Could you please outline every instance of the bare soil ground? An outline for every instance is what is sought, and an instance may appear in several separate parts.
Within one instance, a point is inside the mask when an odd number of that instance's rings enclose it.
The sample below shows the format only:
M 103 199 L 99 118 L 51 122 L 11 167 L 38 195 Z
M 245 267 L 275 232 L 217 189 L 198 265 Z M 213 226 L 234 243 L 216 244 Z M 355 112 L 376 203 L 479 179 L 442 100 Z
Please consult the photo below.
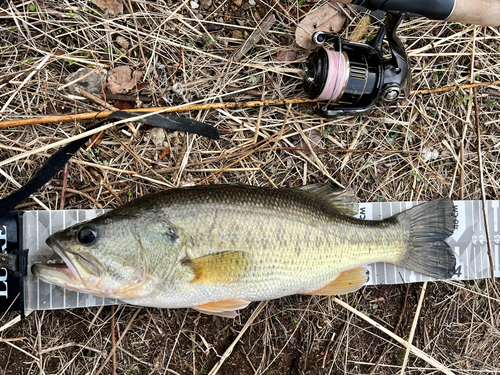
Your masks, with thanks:
M 411 59 L 414 93 L 405 101 L 378 107 L 363 117 L 327 119 L 316 116 L 317 104 L 184 112 L 179 114 L 218 127 L 222 139 L 214 141 L 179 132 L 156 132 L 141 126 L 109 130 L 91 146 L 80 150 L 63 171 L 34 196 L 51 209 L 114 208 L 137 197 L 169 187 L 193 183 L 238 183 L 280 187 L 342 181 L 353 187 L 361 201 L 401 201 L 428 200 L 443 196 L 469 200 L 482 199 L 481 185 L 486 199 L 500 199 L 500 84 L 490 84 L 477 88 L 477 107 L 471 88 L 424 94 L 417 91 L 500 80 L 500 29 L 439 22 L 417 18 L 404 21 L 399 32 Z M 111 19 L 89 1 L 0 1 L 0 121 L 103 110 L 101 104 L 71 94 L 64 79 L 81 67 L 110 69 L 121 64 L 145 72 L 133 101 L 107 100 L 118 108 L 176 105 L 198 101 L 222 102 L 303 97 L 299 66 L 309 54 L 294 43 L 294 33 L 300 18 L 321 3 L 285 1 L 200 1 L 198 9 L 189 1 L 124 1 L 124 14 Z M 120 305 L 112 315 L 112 307 L 33 312 L 26 320 L 0 332 L 0 374 L 91 374 L 100 373 L 209 374 L 257 308 L 262 308 L 217 373 L 221 374 L 392 374 L 401 372 L 406 349 L 375 327 L 329 298 L 293 296 L 261 304 L 253 303 L 234 320 L 203 315 L 191 310 L 164 310 Z M 500 281 L 429 283 L 425 292 L 421 284 L 368 287 L 340 299 L 406 340 L 415 321 L 414 345 L 456 374 L 500 374 Z M 55 149 L 43 147 L 82 132 L 89 122 L 51 123 L 0 129 L 0 161 L 34 150 L 33 155 L 1 165 L 0 197 L 11 193 L 37 171 Z M 239 63 L 230 59 L 269 12 L 274 12 L 277 21 L 261 41 Z M 439 371 L 411 353 L 405 374 L 432 374 Z M 347 7 L 348 17 L 341 35 L 348 38 L 362 17 Z M 114 343 L 123 336 L 115 356 L 100 370 Z M 278 52 L 295 51 L 293 62 L 277 61 Z M 19 209 L 41 209 L 41 205 L 30 198 Z M 378 27 L 372 24 L 363 39 L 372 38 Z M 13 313 L 0 317 L 0 327 L 14 318 Z M 271 137 L 272 141 L 258 150 L 255 144 Z M 478 138 L 482 151 L 482 164 L 478 158 Z M 436 158 L 427 159 L 428 151 L 435 151 Z M 479 113 L 479 134 L 474 118 Z M 419 316 L 415 316 L 423 292 Z

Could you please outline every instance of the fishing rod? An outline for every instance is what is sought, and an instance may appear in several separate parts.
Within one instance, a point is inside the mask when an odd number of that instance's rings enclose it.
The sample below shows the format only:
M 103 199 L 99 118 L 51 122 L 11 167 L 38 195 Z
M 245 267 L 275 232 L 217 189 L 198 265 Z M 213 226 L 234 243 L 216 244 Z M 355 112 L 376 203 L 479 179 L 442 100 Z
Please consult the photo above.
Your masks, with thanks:
M 394 11 L 406 13 L 417 16 L 422 16 L 434 20 L 441 20 L 453 22 L 467 23 L 485 26 L 491 26 L 496 27 L 500 26 L 500 0 L 335 0 L 338 2 L 345 4 L 359 5 L 372 10 Z
M 491 26 L 500 26 L 500 0 L 426 0 L 422 1 L 400 0 L 340 0 L 339 3 L 358 5 L 374 11 L 381 10 L 386 12 L 385 22 L 372 42 L 366 44 L 351 42 L 342 38 L 337 33 L 317 32 L 312 35 L 312 42 L 321 49 L 309 54 L 303 69 L 303 86 L 309 98 L 325 101 L 320 110 L 321 116 L 330 117 L 353 115 L 360 115 L 367 112 L 378 102 L 390 103 L 407 98 L 411 89 L 411 73 L 410 64 L 405 47 L 397 35 L 397 29 L 404 18 L 414 16 L 423 16 L 430 19 L 469 23 Z M 387 41 L 390 57 L 384 57 L 383 48 L 384 41 Z

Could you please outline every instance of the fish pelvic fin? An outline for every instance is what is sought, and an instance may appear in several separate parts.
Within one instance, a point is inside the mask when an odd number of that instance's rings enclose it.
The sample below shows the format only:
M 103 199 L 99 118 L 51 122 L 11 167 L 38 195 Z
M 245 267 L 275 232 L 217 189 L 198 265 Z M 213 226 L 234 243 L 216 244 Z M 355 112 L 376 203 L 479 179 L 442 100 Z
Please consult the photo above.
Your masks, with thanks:
M 191 282 L 212 285 L 223 285 L 235 282 L 241 278 L 245 274 L 250 262 L 248 253 L 237 251 L 228 251 L 208 255 L 193 259 L 190 259 L 183 261 L 184 265 L 191 267 L 195 275 Z
M 344 215 L 349 216 L 354 216 L 358 214 L 358 200 L 353 189 L 352 188 L 340 189 L 328 184 L 314 184 L 293 188 L 307 193 L 325 202 L 337 210 Z
M 227 300 L 211 302 L 192 307 L 192 308 L 205 314 L 212 315 L 229 318 L 235 318 L 237 315 L 236 310 L 242 309 L 248 306 L 250 302 L 248 301 L 236 299 L 229 299 Z
M 340 273 L 335 279 L 328 284 L 321 288 L 315 291 L 307 293 L 302 293 L 308 295 L 327 295 L 327 296 L 348 294 L 357 290 L 361 288 L 369 279 L 369 274 L 368 270 L 364 267 L 359 267 Z
M 438 279 L 449 279 L 455 273 L 456 261 L 455 256 L 450 246 L 444 241 L 454 233 L 453 212 L 454 205 L 452 200 L 448 198 L 441 198 L 436 200 L 419 205 L 408 210 L 396 216 L 403 227 L 407 230 L 409 229 L 410 235 L 408 248 L 402 260 L 398 265 Z

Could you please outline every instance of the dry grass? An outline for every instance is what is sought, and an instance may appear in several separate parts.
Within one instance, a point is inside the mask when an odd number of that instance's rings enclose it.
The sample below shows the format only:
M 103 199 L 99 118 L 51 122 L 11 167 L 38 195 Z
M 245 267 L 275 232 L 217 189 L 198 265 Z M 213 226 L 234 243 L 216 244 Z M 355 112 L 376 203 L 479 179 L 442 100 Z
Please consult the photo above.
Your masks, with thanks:
M 222 140 L 214 141 L 180 133 L 167 133 L 164 143 L 156 146 L 150 130 L 140 129 L 135 137 L 127 127 L 106 132 L 101 144 L 80 151 L 68 166 L 65 208 L 109 208 L 163 188 L 191 183 L 237 183 L 281 187 L 331 181 L 349 183 L 362 201 L 428 200 L 441 196 L 470 200 L 481 199 L 474 110 L 480 115 L 485 198 L 499 200 L 500 180 L 500 85 L 478 88 L 478 108 L 474 109 L 472 89 L 411 96 L 405 102 L 378 107 L 368 115 L 358 118 L 325 119 L 315 116 L 312 106 L 299 106 L 234 109 L 181 113 L 219 128 Z M 124 1 L 125 15 L 109 21 L 89 1 L 37 1 L 0 3 L 0 120 L 102 110 L 97 104 L 69 97 L 64 78 L 80 67 L 108 68 L 123 64 L 145 71 L 143 94 L 153 100 L 147 106 L 179 104 L 204 100 L 208 102 L 302 97 L 297 64 L 276 61 L 279 51 L 297 51 L 297 62 L 303 61 L 308 53 L 295 46 L 293 36 L 298 19 L 297 2 L 258 1 L 257 6 L 234 6 L 231 1 L 212 0 L 213 10 L 193 10 L 189 3 Z M 295 296 L 269 302 L 237 343 L 218 373 L 306 374 L 365 374 L 380 360 L 373 374 L 400 372 L 406 349 L 329 298 Z M 198 315 L 194 311 L 143 309 L 132 319 L 136 307 L 117 307 L 115 321 L 117 346 L 117 373 L 207 374 L 236 337 L 257 305 L 253 304 L 235 321 Z M 500 373 L 500 284 L 491 280 L 465 283 L 454 282 L 429 284 L 421 303 L 412 344 L 457 374 Z M 24 322 L 0 333 L 0 373 L 95 374 L 111 352 L 111 308 L 32 313 Z M 500 79 L 500 34 L 498 29 L 413 19 L 405 21 L 399 30 L 412 61 L 414 91 Z M 2 129 L 0 133 L 0 161 L 31 151 L 35 154 L 0 167 L 8 178 L 0 178 L 0 196 L 16 190 L 15 181 L 23 185 L 54 150 L 36 150 L 81 132 L 86 123 L 59 123 Z M 401 337 L 409 337 L 422 285 L 367 287 L 343 300 L 389 329 Z M 230 58 L 269 10 L 275 12 L 277 23 L 253 51 L 238 64 Z M 63 171 L 34 196 L 50 209 L 60 209 Z M 436 370 L 410 353 L 406 374 L 434 374 Z M 313 128 L 321 132 L 321 144 L 311 153 L 305 140 Z M 439 159 L 425 162 L 423 155 L 425 147 L 439 151 Z M 353 13 L 343 34 L 348 37 L 361 17 Z M 40 209 L 42 205 L 30 199 L 20 207 L 24 209 Z M 131 46 L 121 52 L 115 37 L 124 37 Z M 250 88 L 253 92 L 228 95 L 232 90 Z M 101 373 L 113 373 L 112 359 Z M 256 150 L 255 141 L 261 145 L 270 137 L 270 142 Z M 13 318 L 7 314 L 0 325 Z M 5 341 L 20 336 L 20 341 Z

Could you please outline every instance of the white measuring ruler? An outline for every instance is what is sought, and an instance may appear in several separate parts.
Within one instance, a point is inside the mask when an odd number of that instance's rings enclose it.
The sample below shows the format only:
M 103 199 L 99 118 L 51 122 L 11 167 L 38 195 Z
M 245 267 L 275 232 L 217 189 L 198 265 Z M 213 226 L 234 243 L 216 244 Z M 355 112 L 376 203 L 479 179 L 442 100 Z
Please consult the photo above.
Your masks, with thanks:
M 447 241 L 456 254 L 457 262 L 457 271 L 452 279 L 461 280 L 483 279 L 490 277 L 490 263 L 487 251 L 487 239 L 481 201 L 455 201 L 455 232 Z M 29 249 L 28 263 L 30 267 L 34 262 L 45 261 L 54 253 L 45 243 L 46 238 L 53 233 L 82 221 L 89 220 L 102 214 L 106 210 L 63 210 L 61 211 L 28 211 L 23 214 L 23 249 Z M 25 280 L 25 309 L 36 310 L 99 306 L 121 303 L 117 300 L 99 297 L 72 291 L 41 281 L 33 276 L 30 271 Z M 409 270 L 386 263 L 369 264 L 370 278 L 368 285 L 396 284 L 429 281 L 434 279 Z M 368 220 L 379 220 L 387 218 L 414 206 L 415 202 L 398 202 L 394 203 L 383 202 L 379 203 L 360 203 L 358 217 Z M 488 201 L 486 207 L 488 215 L 489 227 L 495 270 L 495 277 L 500 277 L 500 201 Z

